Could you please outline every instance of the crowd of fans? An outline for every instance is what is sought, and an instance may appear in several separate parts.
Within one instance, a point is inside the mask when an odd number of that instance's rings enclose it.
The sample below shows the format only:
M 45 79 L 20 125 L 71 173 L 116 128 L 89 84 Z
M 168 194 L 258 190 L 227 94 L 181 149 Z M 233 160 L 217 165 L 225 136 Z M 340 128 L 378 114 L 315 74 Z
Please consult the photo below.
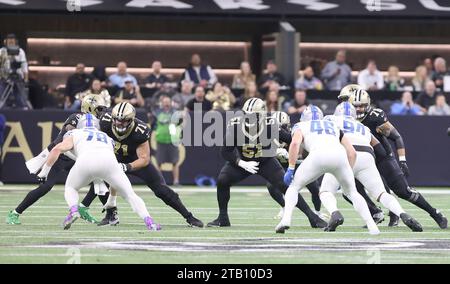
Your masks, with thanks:
M 224 111 L 241 107 L 248 98 L 259 97 L 265 100 L 269 111 L 282 110 L 289 113 L 301 113 L 308 103 L 307 91 L 338 91 L 347 84 L 356 83 L 370 91 L 403 92 L 401 100 L 389 105 L 392 114 L 403 115 L 450 115 L 449 107 L 443 94 L 446 76 L 450 76 L 445 59 L 441 57 L 427 58 L 415 69 L 415 75 L 408 83 L 401 75 L 399 67 L 392 65 L 384 73 L 380 71 L 375 60 L 369 60 L 366 67 L 353 79 L 351 65 L 347 63 L 347 56 L 345 50 L 339 50 L 334 59 L 320 67 L 311 64 L 300 70 L 298 79 L 293 82 L 287 82 L 286 78 L 279 71 L 276 63 L 272 59 L 268 61 L 262 74 L 256 75 L 247 61 L 240 64 L 240 72 L 233 77 L 232 84 L 228 86 L 219 80 L 212 66 L 205 64 L 199 54 L 193 54 L 188 65 L 178 81 L 174 81 L 172 76 L 162 73 L 163 63 L 155 60 L 151 65 L 153 72 L 141 81 L 127 71 L 127 62 L 117 63 L 117 71 L 109 76 L 106 75 L 105 67 L 96 67 L 91 73 L 87 73 L 83 63 L 76 64 L 74 73 L 68 77 L 64 90 L 63 109 L 74 111 L 80 108 L 81 100 L 86 94 L 100 94 L 111 106 L 126 100 L 137 108 L 142 108 L 153 114 L 160 109 L 163 98 L 169 97 L 172 107 L 177 110 L 217 110 Z M 30 99 L 33 105 L 38 104 L 37 108 L 41 107 L 35 97 L 39 90 L 39 84 L 30 73 Z M 145 87 L 145 94 L 140 90 Z M 413 93 L 418 95 L 414 98 Z

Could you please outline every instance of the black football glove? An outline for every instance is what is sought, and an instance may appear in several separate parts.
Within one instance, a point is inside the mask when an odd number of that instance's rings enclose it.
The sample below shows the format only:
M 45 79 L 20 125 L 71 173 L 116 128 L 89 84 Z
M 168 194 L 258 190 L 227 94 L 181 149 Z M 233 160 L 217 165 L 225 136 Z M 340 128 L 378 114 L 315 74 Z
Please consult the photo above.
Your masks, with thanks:
M 405 177 L 409 177 L 410 174 L 409 169 L 407 165 L 407 164 L 406 160 L 402 160 L 404 161 L 399 161 L 399 164 L 401 169 L 405 176 Z

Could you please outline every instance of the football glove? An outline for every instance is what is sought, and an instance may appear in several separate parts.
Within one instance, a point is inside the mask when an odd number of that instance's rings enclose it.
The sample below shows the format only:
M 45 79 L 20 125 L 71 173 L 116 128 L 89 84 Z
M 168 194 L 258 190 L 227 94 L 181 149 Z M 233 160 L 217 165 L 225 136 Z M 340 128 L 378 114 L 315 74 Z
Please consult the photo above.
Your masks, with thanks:
M 285 162 L 287 162 L 289 158 L 289 154 L 287 150 L 283 148 L 278 148 L 276 151 L 277 158 L 282 161 Z
M 290 185 L 292 181 L 294 176 L 294 172 L 295 168 L 293 168 L 289 167 L 286 172 L 284 176 L 284 183 L 288 186 Z
M 238 165 L 238 166 L 242 168 L 246 171 L 252 174 L 256 174 L 258 172 L 259 168 L 259 162 L 253 161 L 249 161 L 239 160 Z
M 48 174 L 51 168 L 45 164 L 44 164 L 41 170 L 37 176 L 38 182 L 41 184 L 45 183 L 47 179 Z
M 120 163 L 120 165 L 124 173 L 131 171 L 131 169 L 132 169 L 130 164 L 128 164 Z
M 405 177 L 409 177 L 410 174 L 408 166 L 405 158 L 400 158 L 399 163 L 401 169 L 405 176 Z

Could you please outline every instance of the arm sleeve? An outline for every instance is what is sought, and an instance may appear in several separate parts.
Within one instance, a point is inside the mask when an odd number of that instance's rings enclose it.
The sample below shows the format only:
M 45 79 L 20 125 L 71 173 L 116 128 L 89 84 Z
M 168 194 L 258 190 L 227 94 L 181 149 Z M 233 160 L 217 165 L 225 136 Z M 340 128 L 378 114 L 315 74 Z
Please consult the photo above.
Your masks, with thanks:
M 292 140 L 292 137 L 290 133 L 286 130 L 282 128 L 280 128 L 279 134 L 279 138 L 280 142 L 284 142 L 285 143 L 290 144 Z
M 403 149 L 405 148 L 403 139 L 402 137 L 397 130 L 398 129 L 393 128 L 391 131 L 389 136 L 387 137 L 391 140 L 395 142 L 397 149 Z

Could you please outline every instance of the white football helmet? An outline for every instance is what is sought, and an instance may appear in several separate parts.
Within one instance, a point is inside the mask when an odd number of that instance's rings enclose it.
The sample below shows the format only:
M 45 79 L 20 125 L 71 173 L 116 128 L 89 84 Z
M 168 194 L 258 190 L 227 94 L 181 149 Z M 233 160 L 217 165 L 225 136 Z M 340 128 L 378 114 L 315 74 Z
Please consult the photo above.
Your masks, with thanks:
M 336 107 L 334 114 L 336 116 L 343 116 L 349 118 L 356 119 L 357 113 L 356 115 L 356 110 L 353 105 L 346 101 L 341 103 Z
M 300 121 L 304 121 L 319 120 L 323 119 L 323 113 L 321 109 L 314 105 L 309 105 L 303 112 L 301 116 Z

